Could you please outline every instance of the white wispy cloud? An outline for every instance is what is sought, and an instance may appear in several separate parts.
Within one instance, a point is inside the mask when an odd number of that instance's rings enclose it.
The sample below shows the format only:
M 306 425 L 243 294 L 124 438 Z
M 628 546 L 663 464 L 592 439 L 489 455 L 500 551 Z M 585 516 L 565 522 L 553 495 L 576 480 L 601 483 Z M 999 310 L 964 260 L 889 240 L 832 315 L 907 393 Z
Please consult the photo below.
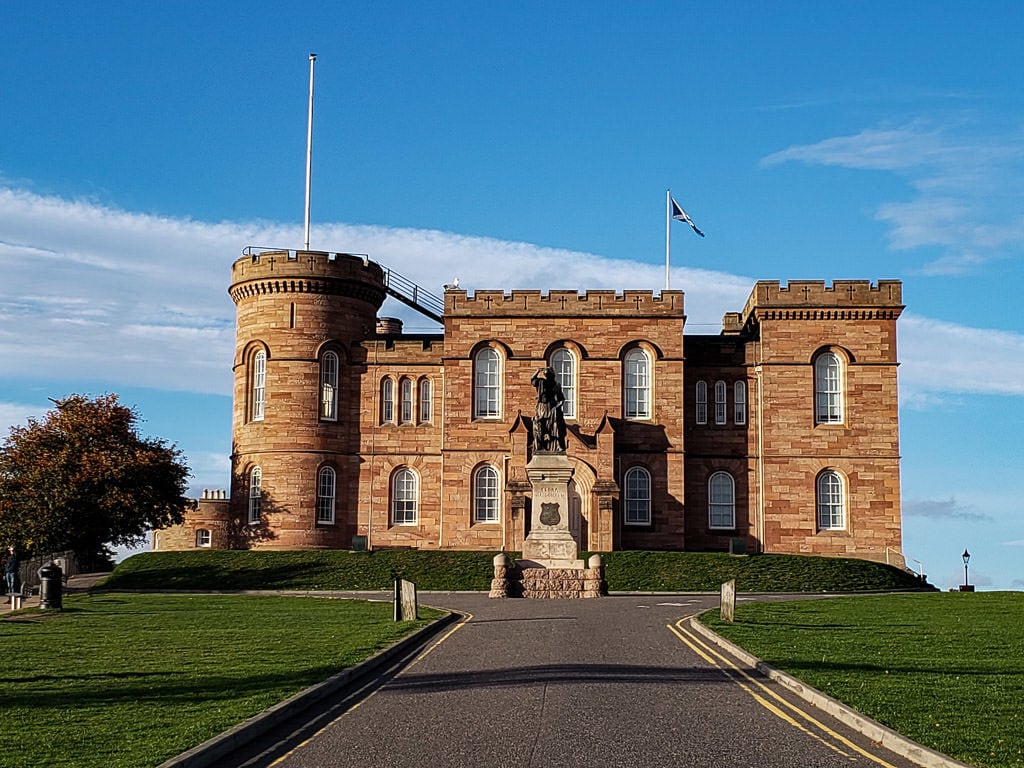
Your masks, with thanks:
M 203 222 L 139 214 L 90 203 L 43 196 L 22 189 L 0 188 L 0 262 L 6 278 L 0 286 L 0 351 L 4 377 L 88 382 L 230 395 L 235 310 L 227 294 L 231 265 L 248 243 L 286 247 L 301 240 L 300 228 L 263 222 Z M 658 287 L 664 278 L 661 265 L 438 231 L 330 224 L 314 228 L 314 247 L 365 253 L 436 293 L 456 276 L 467 290 L 528 288 L 611 289 Z M 901 394 L 905 403 L 927 408 L 963 393 L 1024 394 L 1024 336 L 1002 330 L 978 329 L 906 313 L 900 322 Z M 724 312 L 740 310 L 755 279 L 721 272 L 676 268 L 672 283 L 685 289 L 689 329 L 715 334 Z M 431 326 L 396 303 L 382 311 L 407 317 L 411 325 Z M 17 413 L 8 423 L 24 421 Z
M 969 393 L 1019 396 L 1024 394 L 1024 335 L 1003 330 L 975 328 L 907 313 L 899 319 L 900 393 L 927 403 L 938 393 L 957 395 Z
M 1024 174 L 1024 139 L 1018 130 L 1000 134 L 978 128 L 971 117 L 961 116 L 937 126 L 932 121 L 918 120 L 901 126 L 866 129 L 852 135 L 829 138 L 813 144 L 793 146 L 762 158 L 761 166 L 768 167 L 788 162 L 890 172 L 905 179 L 911 189 L 912 199 L 884 202 L 876 210 L 876 218 L 888 225 L 890 246 L 895 250 L 908 250 L 932 246 L 942 250 L 944 254 L 919 268 L 922 274 L 958 274 L 973 271 L 988 261 L 1005 257 L 1007 249 L 1024 243 L 1024 218 L 1021 214 L 1020 180 Z

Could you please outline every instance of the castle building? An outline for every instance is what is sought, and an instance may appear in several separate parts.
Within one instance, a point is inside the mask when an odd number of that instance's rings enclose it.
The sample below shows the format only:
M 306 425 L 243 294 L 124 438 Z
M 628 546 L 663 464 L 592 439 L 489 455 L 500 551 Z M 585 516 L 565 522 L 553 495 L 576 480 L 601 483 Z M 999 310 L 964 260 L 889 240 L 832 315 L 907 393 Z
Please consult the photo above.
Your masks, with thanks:
M 896 328 L 903 307 L 900 281 L 758 281 L 741 312 L 727 313 L 718 335 L 686 335 L 683 291 L 467 291 L 447 285 L 442 298 L 433 296 L 369 259 L 343 254 L 284 250 L 247 253 L 233 264 L 230 294 L 237 307 L 231 493 L 205 497 L 183 525 L 158 534 L 158 548 L 218 547 L 520 550 L 530 524 L 531 487 L 526 475 L 535 398 L 531 375 L 551 366 L 565 395 L 566 454 L 573 466 L 569 526 L 581 552 L 639 549 L 823 554 L 902 562 Z M 403 333 L 401 321 L 377 316 L 389 294 L 441 322 L 441 333 Z

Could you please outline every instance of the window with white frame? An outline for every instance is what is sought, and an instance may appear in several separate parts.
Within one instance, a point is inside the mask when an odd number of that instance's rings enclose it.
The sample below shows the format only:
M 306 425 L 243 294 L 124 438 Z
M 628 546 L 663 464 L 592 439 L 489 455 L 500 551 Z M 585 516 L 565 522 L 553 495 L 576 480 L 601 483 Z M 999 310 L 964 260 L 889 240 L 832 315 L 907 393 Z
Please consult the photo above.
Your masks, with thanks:
M 318 473 L 317 490 L 317 507 L 316 520 L 317 524 L 331 525 L 335 523 L 336 475 L 335 470 L 330 467 L 322 467 Z
M 704 381 L 697 381 L 695 387 L 695 405 L 696 411 L 695 416 L 697 425 L 703 425 L 707 424 L 708 414 L 708 394 L 707 383 Z
M 252 358 L 251 395 L 251 421 L 260 421 L 264 419 L 266 395 L 266 350 L 258 350 Z
M 723 425 L 727 423 L 727 387 L 724 381 L 719 380 L 715 382 L 714 388 L 715 400 L 715 425 Z
M 746 384 L 743 380 L 734 382 L 734 423 L 737 425 L 745 425 L 747 420 L 747 393 Z
M 839 473 L 831 470 L 821 472 L 817 479 L 816 495 L 818 524 L 819 530 L 841 530 L 846 529 L 845 497 L 843 480 Z
M 248 523 L 255 526 L 261 522 L 262 508 L 262 471 L 260 467 L 253 467 L 250 473 L 249 482 L 248 507 Z
M 501 363 L 500 356 L 496 349 L 489 347 L 481 349 L 476 355 L 474 369 L 474 418 L 500 418 L 501 392 Z
M 562 406 L 564 419 L 575 419 L 577 411 L 576 360 L 572 350 L 562 348 L 554 351 L 551 357 L 550 364 L 555 373 L 555 378 L 562 390 L 565 399 Z
M 328 350 L 321 358 L 320 375 L 320 419 L 328 421 L 337 421 L 338 393 L 339 361 L 337 353 Z
M 413 422 L 414 405 L 414 384 L 412 380 L 408 378 L 403 378 L 400 383 L 400 422 L 404 424 L 408 424 Z
M 712 474 L 708 482 L 708 491 L 709 527 L 713 529 L 735 529 L 735 486 L 733 477 L 728 472 L 720 471 Z
M 432 419 L 432 391 L 431 380 L 424 378 L 419 381 L 419 421 L 422 423 L 429 423 Z
M 381 423 L 393 423 L 395 419 L 395 384 L 393 379 L 386 377 L 381 381 Z
M 416 525 L 418 518 L 418 481 L 415 472 L 408 468 L 401 468 L 393 475 L 392 482 L 391 516 L 393 525 Z
M 208 529 L 196 529 L 196 547 L 203 548 L 210 548 L 212 539 L 211 536 L 211 531 Z
M 499 478 L 497 469 L 489 465 L 478 468 L 473 477 L 473 517 L 474 523 L 495 523 L 499 521 Z
M 815 421 L 819 424 L 837 424 L 843 422 L 843 401 L 842 368 L 839 356 L 832 352 L 824 352 L 815 359 L 814 368 L 815 400 Z
M 624 380 L 625 418 L 630 419 L 651 419 L 651 373 L 650 358 L 645 350 L 638 348 L 634 348 L 627 353 L 624 360 Z
M 644 467 L 632 467 L 626 473 L 624 480 L 624 524 L 629 525 L 651 525 L 651 475 Z

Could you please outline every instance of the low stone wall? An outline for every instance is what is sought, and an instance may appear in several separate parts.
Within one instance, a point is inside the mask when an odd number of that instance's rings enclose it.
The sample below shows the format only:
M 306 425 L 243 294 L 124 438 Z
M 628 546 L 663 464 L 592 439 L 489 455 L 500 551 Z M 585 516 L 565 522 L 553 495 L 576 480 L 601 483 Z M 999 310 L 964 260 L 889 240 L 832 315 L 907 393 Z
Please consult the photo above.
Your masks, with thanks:
M 591 557 L 587 568 L 548 568 L 532 564 L 528 566 L 521 563 L 512 563 L 504 554 L 494 557 L 494 575 L 489 596 L 493 598 L 519 597 L 537 599 L 566 599 L 595 598 L 607 594 L 607 586 L 604 580 L 604 560 L 598 554 Z

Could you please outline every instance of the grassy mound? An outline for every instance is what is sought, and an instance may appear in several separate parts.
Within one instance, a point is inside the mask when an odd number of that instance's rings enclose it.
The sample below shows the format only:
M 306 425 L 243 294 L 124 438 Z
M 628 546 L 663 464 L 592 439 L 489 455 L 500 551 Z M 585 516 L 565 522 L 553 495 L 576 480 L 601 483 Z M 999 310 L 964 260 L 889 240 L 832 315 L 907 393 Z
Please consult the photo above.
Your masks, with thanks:
M 391 588 L 395 574 L 416 583 L 421 591 L 488 591 L 493 571 L 493 552 L 393 550 L 368 552 L 322 551 L 199 551 L 143 553 L 127 559 L 101 585 L 104 589 L 183 590 L 374 590 Z M 743 557 L 712 553 L 624 551 L 605 554 L 606 578 L 610 591 L 717 591 L 722 583 L 735 578 L 739 592 L 844 592 L 918 589 L 924 586 L 913 574 L 884 564 L 852 559 L 786 555 L 762 555 Z

